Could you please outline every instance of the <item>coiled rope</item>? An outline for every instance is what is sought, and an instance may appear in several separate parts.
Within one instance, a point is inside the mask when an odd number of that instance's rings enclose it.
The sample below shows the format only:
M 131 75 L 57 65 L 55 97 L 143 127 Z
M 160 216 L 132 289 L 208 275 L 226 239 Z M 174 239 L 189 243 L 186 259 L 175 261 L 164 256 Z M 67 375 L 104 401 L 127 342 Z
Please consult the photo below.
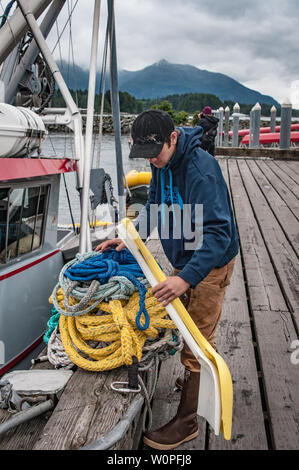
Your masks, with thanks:
M 86 370 L 95 371 L 110 370 L 125 365 L 131 365 L 135 356 L 140 363 L 142 357 L 143 347 L 148 339 L 157 339 L 157 347 L 161 347 L 162 343 L 171 349 L 172 330 L 176 328 L 174 323 L 167 316 L 167 312 L 152 294 L 151 289 L 147 289 L 148 283 L 144 278 L 140 268 L 130 253 L 125 250 L 118 252 L 114 250 L 109 250 L 101 254 L 90 253 L 84 256 L 79 256 L 63 268 L 59 277 L 59 282 L 53 291 L 50 301 L 54 306 L 53 316 L 59 314 L 59 331 L 63 348 L 68 358 L 68 367 L 72 366 L 71 362 Z M 55 345 L 58 355 L 62 354 L 59 347 Z M 51 335 L 59 336 L 56 329 Z M 48 348 L 53 346 L 53 341 L 49 341 Z M 161 329 L 165 330 L 163 340 Z M 96 345 L 91 345 L 89 341 L 94 341 Z M 151 347 L 145 346 L 148 352 Z M 58 362 L 65 360 L 61 357 Z

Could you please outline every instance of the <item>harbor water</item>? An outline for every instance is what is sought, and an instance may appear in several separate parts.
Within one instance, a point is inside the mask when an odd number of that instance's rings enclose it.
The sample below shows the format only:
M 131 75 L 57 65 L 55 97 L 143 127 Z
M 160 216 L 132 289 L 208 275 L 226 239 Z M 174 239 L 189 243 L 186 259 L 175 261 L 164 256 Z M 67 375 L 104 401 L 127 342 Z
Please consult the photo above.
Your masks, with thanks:
M 74 158 L 74 140 L 72 134 L 64 134 L 60 133 L 54 134 L 50 133 L 47 137 L 42 146 L 42 155 L 47 156 L 54 156 L 58 158 Z M 100 167 L 111 176 L 114 196 L 117 200 L 118 189 L 117 191 L 117 174 L 115 148 L 114 135 L 104 135 L 102 139 L 100 158 Z M 129 160 L 129 147 L 128 142 L 130 136 L 126 135 L 122 137 L 122 146 L 123 168 L 125 174 L 134 168 L 138 171 L 150 170 L 150 166 L 147 160 L 139 159 Z M 78 191 L 76 189 L 76 177 L 75 173 L 65 173 L 65 180 L 70 199 L 73 216 L 75 222 L 80 222 L 80 208 Z M 72 221 L 68 204 L 65 186 L 63 177 L 61 178 L 59 211 L 58 220 L 58 224 L 71 224 Z M 97 158 L 97 150 L 98 140 L 95 135 L 93 142 L 93 160 L 92 167 L 95 167 Z

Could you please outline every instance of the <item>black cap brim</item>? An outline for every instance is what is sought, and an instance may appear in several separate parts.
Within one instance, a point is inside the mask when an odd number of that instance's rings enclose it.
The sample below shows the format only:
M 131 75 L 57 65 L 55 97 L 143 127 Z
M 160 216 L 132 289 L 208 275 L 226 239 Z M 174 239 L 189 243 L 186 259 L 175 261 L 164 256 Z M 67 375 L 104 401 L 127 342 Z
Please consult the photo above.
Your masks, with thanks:
M 132 158 L 146 158 L 148 159 L 157 157 L 160 153 L 164 145 L 164 143 L 159 144 L 155 143 L 151 143 L 149 144 L 133 144 L 129 156 L 130 160 Z

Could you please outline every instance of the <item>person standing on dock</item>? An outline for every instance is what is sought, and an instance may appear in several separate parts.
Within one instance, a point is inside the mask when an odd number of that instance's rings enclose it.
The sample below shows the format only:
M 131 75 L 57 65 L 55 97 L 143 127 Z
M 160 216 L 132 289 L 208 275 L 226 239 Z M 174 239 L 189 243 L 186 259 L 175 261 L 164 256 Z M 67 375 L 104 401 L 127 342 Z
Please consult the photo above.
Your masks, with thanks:
M 216 350 L 216 329 L 220 319 L 226 288 L 229 284 L 239 246 L 237 233 L 227 187 L 219 165 L 215 158 L 201 148 L 202 127 L 180 127 L 176 130 L 172 119 L 167 113 L 160 110 L 150 110 L 142 113 L 135 120 L 132 127 L 132 146 L 129 158 L 148 158 L 151 164 L 152 176 L 147 203 L 136 220 L 135 225 L 143 241 L 149 236 L 154 226 L 157 226 L 164 252 L 174 268 L 173 275 L 151 289 L 159 302 L 165 307 L 176 298 L 180 297 L 197 327 Z M 198 434 L 197 409 L 200 373 L 200 364 L 185 343 L 180 359 L 185 367 L 185 377 L 176 381 L 177 386 L 182 389 L 180 402 L 176 416 L 159 430 L 145 434 L 143 442 L 150 447 L 163 450 L 172 449 L 184 442 L 194 439 Z M 118 251 L 126 247 L 120 238 L 117 238 L 100 243 L 95 250 L 102 251 L 115 246 Z M 186 227 L 190 222 L 192 229 L 192 235 Z
M 201 140 L 202 140 L 201 147 L 213 156 L 214 156 L 215 152 L 215 138 L 216 138 L 219 119 L 212 115 L 212 110 L 210 106 L 205 106 L 201 114 L 199 114 L 199 120 L 198 125 L 202 127 L 204 131 L 204 133 Z

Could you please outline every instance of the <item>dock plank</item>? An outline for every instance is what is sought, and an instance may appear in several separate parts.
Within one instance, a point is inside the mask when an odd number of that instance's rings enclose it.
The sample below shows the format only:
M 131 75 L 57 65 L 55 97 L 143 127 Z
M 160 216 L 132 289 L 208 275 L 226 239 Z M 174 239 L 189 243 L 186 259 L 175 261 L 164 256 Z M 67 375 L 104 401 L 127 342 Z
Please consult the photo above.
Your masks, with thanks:
M 286 185 L 293 193 L 298 199 L 299 197 L 299 186 L 297 182 L 289 175 L 289 171 L 287 168 L 286 162 L 284 162 L 283 161 L 284 165 L 280 165 L 283 162 L 274 161 L 269 161 L 267 164 L 273 171 Z M 287 172 L 284 170 L 287 169 Z M 292 172 L 290 172 L 291 174 L 292 176 Z
M 297 335 L 289 312 L 270 312 L 254 311 L 253 313 L 255 324 L 258 346 L 268 407 L 268 413 L 274 449 L 279 450 L 297 450 L 299 446 L 299 370 L 298 365 L 292 364 L 290 346 L 293 340 L 297 339 Z
M 285 165 L 281 165 L 281 162 L 277 161 L 275 161 L 275 162 L 280 169 L 285 173 L 297 184 L 298 184 L 298 175 L 296 169 L 294 172 L 294 169 L 290 166 L 290 162 L 288 160 Z M 296 165 L 295 168 L 297 168 Z
M 236 160 L 228 161 L 231 191 L 233 198 L 233 202 L 241 244 L 243 260 L 246 267 L 246 279 L 248 288 L 250 292 L 250 297 L 251 307 L 256 310 L 275 310 L 273 311 L 287 310 L 287 306 L 281 291 L 275 272 L 260 231 L 238 168 Z
M 262 162 L 256 161 L 256 163 L 260 169 L 267 178 L 269 182 L 275 189 L 280 196 L 292 212 L 299 221 L 299 203 L 298 199 L 294 194 L 282 180 L 274 173 L 272 169 L 267 162 Z
M 127 381 L 127 369 L 123 367 L 106 373 L 97 373 L 89 372 L 79 369 L 73 376 L 69 382 L 57 406 L 53 412 L 48 422 L 35 445 L 33 450 L 43 450 L 47 449 L 58 450 L 65 450 L 69 449 L 74 450 L 89 444 L 102 437 L 116 425 L 126 411 L 134 397 L 134 394 L 121 394 L 111 389 L 111 383 L 115 381 Z
M 240 255 L 238 255 L 230 284 L 227 289 L 223 310 L 217 333 L 217 350 L 226 362 L 231 372 L 233 382 L 234 394 L 232 437 L 230 441 L 226 441 L 222 434 L 216 437 L 211 429 L 209 435 L 209 449 L 216 450 L 259 450 L 268 449 L 259 384 L 248 309 Z
M 255 161 L 252 160 L 247 162 L 249 168 L 254 178 L 266 200 L 268 201 L 269 207 L 272 211 L 276 219 L 280 224 L 282 230 L 296 253 L 298 254 L 299 250 L 299 225 L 298 221 L 292 212 L 276 190 L 271 184 L 270 182 L 262 172 L 260 168 Z
M 298 261 L 296 254 L 288 241 L 279 224 L 272 212 L 268 204 L 251 173 L 246 161 L 237 161 L 237 163 L 253 210 L 261 233 L 266 243 L 267 249 L 277 277 L 285 299 L 295 318 L 298 328 L 299 324 L 299 318 L 296 313 L 299 305 L 299 284 Z

